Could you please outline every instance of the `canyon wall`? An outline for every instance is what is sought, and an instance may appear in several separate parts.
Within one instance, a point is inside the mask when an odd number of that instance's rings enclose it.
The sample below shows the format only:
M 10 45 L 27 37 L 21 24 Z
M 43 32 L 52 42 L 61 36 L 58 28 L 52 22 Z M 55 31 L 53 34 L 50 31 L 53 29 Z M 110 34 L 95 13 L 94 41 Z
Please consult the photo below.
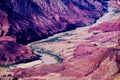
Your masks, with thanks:
M 76 27 L 87 26 L 85 25 L 90 25 L 96 22 L 96 20 L 100 17 L 106 12 L 107 12 L 107 5 L 106 1 L 98 0 L 76 0 L 78 1 L 72 0 L 28 0 L 25 1 L 21 0 L 1 0 L 0 3 L 0 9 L 3 13 L 1 14 L 2 19 L 5 19 L 9 22 L 5 24 L 8 25 L 5 31 L 3 28 L 2 31 L 1 35 L 11 36 L 15 38 L 16 38 L 17 42 L 21 44 L 26 44 L 40 39 L 47 38 L 47 37 L 59 32 L 75 29 Z M 5 18 L 4 15 L 4 14 L 6 14 Z M 1 23 L 2 25 L 5 23 Z
M 6 40 L 0 40 L 0 65 L 3 66 L 9 66 L 14 64 L 23 63 L 24 63 L 36 60 L 40 59 L 41 56 L 34 54 L 33 54 L 32 50 L 27 47 L 21 45 L 16 43 L 17 42 Z

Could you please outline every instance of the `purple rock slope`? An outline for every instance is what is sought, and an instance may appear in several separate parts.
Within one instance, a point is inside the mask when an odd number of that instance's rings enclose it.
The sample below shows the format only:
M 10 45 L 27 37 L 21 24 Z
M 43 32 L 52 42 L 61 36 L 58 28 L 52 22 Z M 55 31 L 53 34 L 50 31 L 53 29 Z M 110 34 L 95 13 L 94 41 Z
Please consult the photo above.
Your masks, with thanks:
M 93 24 L 93 23 L 107 11 L 107 5 L 105 1 L 101 0 L 0 0 L 0 9 L 5 12 L 7 13 L 8 17 L 7 17 L 9 24 L 9 29 L 7 34 L 5 35 L 9 36 L 16 37 L 18 43 L 26 44 L 30 42 L 45 38 L 56 33 L 68 30 L 76 29 L 74 28 L 79 27 Z
M 40 59 L 41 56 L 34 54 L 32 53 L 34 52 L 30 51 L 32 50 L 22 45 L 15 43 L 17 42 L 5 40 L 0 40 L 0 65 L 4 66 L 8 66 L 14 64 L 20 63 L 24 63 L 39 59 Z

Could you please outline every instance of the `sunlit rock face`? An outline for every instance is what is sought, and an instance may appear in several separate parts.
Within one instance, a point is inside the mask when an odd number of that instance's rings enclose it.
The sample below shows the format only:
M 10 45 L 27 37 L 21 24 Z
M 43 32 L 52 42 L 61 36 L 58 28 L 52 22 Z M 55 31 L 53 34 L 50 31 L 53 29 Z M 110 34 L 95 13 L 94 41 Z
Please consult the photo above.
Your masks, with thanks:
M 109 32 L 116 31 L 120 31 L 120 18 L 116 19 L 114 19 L 108 22 L 105 22 L 98 25 L 89 29 L 89 32 L 95 31 L 100 30 L 98 31 Z
M 27 1 L 19 0 L 1 0 L 0 3 L 0 9 L 7 13 L 8 17 L 7 20 L 8 18 L 9 29 L 7 34 L 5 35 L 9 36 L 16 37 L 18 43 L 26 44 L 33 41 L 45 38 L 56 33 L 63 31 L 75 29 L 77 27 L 79 27 L 92 24 L 107 11 L 107 5 L 105 1 L 99 0 L 31 0 Z
M 17 43 L 25 44 L 37 40 L 45 38 L 59 32 L 69 30 L 75 29 L 76 27 L 80 27 L 93 24 L 100 17 L 107 11 L 107 5 L 105 1 L 109 0 L 0 0 L 0 36 L 0 64 L 7 65 L 26 62 L 35 60 L 41 58 L 34 53 L 30 49 Z M 37 43 L 38 46 L 34 44 L 33 48 L 38 48 L 38 49 L 42 48 L 49 51 L 54 55 L 57 55 L 63 58 L 63 62 L 59 62 L 51 64 L 47 64 L 43 62 L 42 64 L 32 66 L 31 64 L 28 68 L 22 68 L 16 67 L 10 70 L 11 73 L 9 75 L 9 71 L 5 73 L 7 75 L 1 74 L 5 77 L 12 77 L 16 79 L 25 80 L 115 80 L 120 79 L 118 74 L 120 73 L 120 49 L 119 45 L 120 29 L 119 16 L 116 17 L 112 16 L 109 17 L 115 17 L 106 21 L 106 20 L 95 26 L 90 26 L 89 31 L 88 28 L 84 30 L 83 28 L 77 29 L 75 31 L 71 31 L 69 36 L 63 35 L 58 34 L 62 40 L 54 40 L 50 42 L 51 39 L 55 39 L 56 37 L 46 40 L 46 43 L 44 40 Z M 47 56 L 46 60 L 50 61 Z M 118 6 L 114 8 L 119 8 L 119 4 Z M 114 6 L 116 4 L 110 4 Z M 98 31 L 99 32 L 93 32 Z M 119 15 L 119 11 L 118 12 Z
M 60 80 L 63 78 L 63 80 L 64 80 L 64 77 L 66 77 L 65 80 L 89 80 L 87 79 L 94 80 L 113 80 L 114 77 L 112 76 L 119 72 L 119 65 L 117 61 L 119 60 L 118 50 L 114 48 L 104 48 L 100 47 L 90 44 L 80 44 L 79 47 L 78 45 L 74 51 L 72 58 L 61 63 L 59 63 L 48 65 L 44 65 L 39 67 L 26 69 L 17 69 L 17 68 L 12 70 L 13 73 L 14 71 L 14 77 L 21 78 L 24 80 L 30 79 L 33 80 L 36 78 L 41 79 L 43 79 L 48 80 L 46 79 L 53 80 L 55 77 L 55 79 Z M 72 77 L 71 78 L 71 79 L 68 78 Z M 23 74 L 24 73 L 26 74 Z
M 15 41 L 1 40 L 0 41 L 0 65 L 5 66 L 7 66 L 18 63 L 22 63 L 29 62 L 35 60 L 40 59 L 40 56 L 39 56 L 35 54 L 32 54 L 34 53 L 30 50 L 32 49 L 28 49 L 30 48 L 25 47 L 22 45 L 17 44 Z

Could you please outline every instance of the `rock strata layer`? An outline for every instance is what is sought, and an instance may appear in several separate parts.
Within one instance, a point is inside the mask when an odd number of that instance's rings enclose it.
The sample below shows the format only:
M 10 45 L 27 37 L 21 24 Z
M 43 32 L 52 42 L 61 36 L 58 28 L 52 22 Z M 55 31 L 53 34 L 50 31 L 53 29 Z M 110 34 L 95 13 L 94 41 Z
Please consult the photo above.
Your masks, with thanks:
M 76 27 L 87 26 L 85 25 L 90 25 L 96 22 L 96 20 L 104 14 L 107 10 L 107 5 L 106 1 L 98 0 L 76 0 L 78 1 L 72 0 L 29 0 L 25 1 L 21 0 L 0 0 L 0 11 L 1 9 L 3 14 L 0 14 L 3 20 L 5 17 L 8 21 L 9 27 L 7 31 L 2 30 L 1 36 L 5 32 L 7 32 L 8 33 L 4 35 L 15 37 L 16 37 L 18 43 L 25 44 L 41 39 L 46 38 L 56 33 L 64 31 L 69 30 L 75 29 Z M 5 14 L 8 16 L 4 17 L 4 15 Z M 0 23 L 1 24 L 3 25 L 5 23 Z
M 18 44 L 14 41 L 2 40 L 0 40 L 0 65 L 3 66 L 7 66 L 20 63 L 24 63 L 32 61 L 39 59 L 40 59 L 40 56 L 39 56 L 35 54 L 32 53 L 34 52 L 30 51 L 32 50 L 22 45 Z
M 67 60 L 66 59 L 63 63 L 59 63 L 48 65 L 43 65 L 39 67 L 34 68 L 24 69 L 17 68 L 11 71 L 14 72 L 14 77 L 21 78 L 24 80 L 36 80 L 34 79 L 38 77 L 38 80 L 41 79 L 43 79 L 48 80 L 46 79 L 52 80 L 54 78 L 58 79 L 56 80 L 60 80 L 64 77 L 68 77 L 66 78 L 64 79 L 66 80 L 68 78 L 68 80 L 88 80 L 88 79 L 95 80 L 113 80 L 114 78 L 113 74 L 114 75 L 116 75 L 118 73 L 119 69 L 119 62 L 116 62 L 120 60 L 119 53 L 118 53 L 120 50 L 115 48 L 106 48 L 98 47 L 94 45 L 88 44 L 79 44 L 81 45 L 77 46 L 71 59 Z M 51 74 L 51 78 L 49 78 L 50 74 Z M 59 74 L 60 75 L 56 77 L 57 74 Z M 72 78 L 70 79 L 69 78 L 70 76 Z M 52 75 L 52 73 L 53 73 L 55 74 Z M 22 74 L 25 73 L 27 74 Z

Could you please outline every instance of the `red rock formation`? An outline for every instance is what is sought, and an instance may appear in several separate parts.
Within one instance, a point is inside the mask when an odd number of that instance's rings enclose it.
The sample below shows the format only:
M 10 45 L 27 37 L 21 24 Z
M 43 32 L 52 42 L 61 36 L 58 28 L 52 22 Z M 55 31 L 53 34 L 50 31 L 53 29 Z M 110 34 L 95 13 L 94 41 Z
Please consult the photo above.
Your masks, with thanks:
M 11 71 L 14 72 L 14 76 L 18 78 L 26 78 L 39 76 L 47 76 L 47 74 L 52 73 L 58 73 L 62 75 L 59 77 L 65 76 L 70 77 L 74 77 L 74 79 L 69 79 L 72 80 L 86 80 L 90 79 L 95 80 L 111 80 L 115 77 L 112 76 L 119 72 L 119 64 L 115 61 L 118 59 L 117 54 L 118 54 L 118 50 L 113 48 L 101 48 L 93 45 L 87 44 L 80 44 L 75 50 L 72 58 L 66 61 L 66 59 L 63 63 L 59 63 L 48 65 L 44 65 L 36 68 L 22 69 L 16 69 Z M 51 79 L 49 80 L 52 80 L 54 77 Z
M 8 22 L 7 17 L 7 13 L 3 12 L 5 11 L 0 10 L 0 37 L 3 36 L 5 36 L 8 32 L 9 25 Z
M 18 63 L 27 62 L 34 60 L 39 59 L 39 56 L 35 54 L 33 54 L 33 52 L 28 48 L 22 45 L 16 43 L 16 39 L 15 37 L 13 38 L 10 36 L 6 36 L 6 35 L 8 32 L 9 25 L 8 21 L 8 17 L 7 13 L 3 12 L 5 11 L 0 10 L 0 65 L 5 66 L 6 66 Z
M 1 0 L 0 7 L 2 13 L 9 15 L 4 18 L 7 18 L 10 26 L 8 32 L 5 28 L 0 28 L 1 32 L 0 33 L 3 31 L 7 32 L 7 35 L 14 37 L 16 37 L 17 41 L 18 42 L 23 44 L 46 37 L 55 33 L 66 30 L 70 30 L 80 26 L 88 25 L 94 22 L 98 18 L 103 15 L 104 11 L 106 11 L 106 7 L 102 5 L 105 5 L 103 0 L 97 0 L 75 0 L 53 0 L 42 0 L 32 0 L 28 1 L 18 0 L 20 1 L 14 0 Z M 40 77 L 46 76 L 46 78 L 49 74 L 54 73 L 52 77 L 48 80 L 56 80 L 58 79 L 54 79 L 55 74 L 59 74 L 61 75 L 57 77 L 61 80 L 62 77 L 72 77 L 72 79 L 68 79 L 69 80 L 90 80 L 88 79 L 95 80 L 111 80 L 115 79 L 116 74 L 120 71 L 120 58 L 119 53 L 120 49 L 118 47 L 114 48 L 108 48 L 98 47 L 97 45 L 87 44 L 79 44 L 81 45 L 77 46 L 75 50 L 70 59 L 65 60 L 61 63 L 52 64 L 48 65 L 44 65 L 25 69 L 17 68 L 10 71 L 13 72 L 13 77 L 20 79 L 21 78 L 24 80 L 33 80 L 37 79 L 38 80 L 42 78 Z M 32 53 L 32 51 L 25 47 L 19 44 L 18 44 L 10 38 L 9 37 L 5 37 L 6 33 L 4 33 L 0 39 L 0 64 L 4 65 L 8 65 L 16 63 L 24 62 L 37 59 L 39 58 L 38 56 Z M 112 33 L 100 34 L 89 39 L 96 41 L 94 40 L 98 41 L 101 37 L 106 39 L 101 40 L 104 42 L 104 40 L 108 41 L 111 37 L 115 38 L 119 36 L 120 36 L 118 31 L 120 30 L 120 25 L 119 21 L 120 19 L 112 21 L 103 23 L 102 23 L 97 27 L 92 28 L 89 30 L 90 32 L 94 30 L 100 30 L 104 32 L 110 32 L 112 31 Z M 0 17 L 0 20 L 4 20 L 3 22 L 3 26 L 5 26 L 4 24 L 8 24 L 6 19 L 1 19 Z M 110 35 L 114 32 L 113 31 L 116 31 L 114 35 Z M 7 39 L 11 39 L 10 41 L 6 40 Z
M 0 9 L 5 13 L 8 15 L 7 20 L 8 18 L 9 28 L 7 35 L 8 36 L 16 37 L 18 43 L 25 44 L 29 43 L 30 42 L 45 38 L 56 33 L 68 30 L 76 29 L 74 28 L 79 27 L 92 24 L 107 11 L 107 3 L 104 1 L 98 0 L 100 1 L 94 0 L 89 0 L 91 1 L 85 0 L 76 0 L 78 1 L 72 0 L 41 0 L 33 0 L 27 1 L 19 0 L 0 0 Z
M 102 23 L 96 26 L 89 29 L 89 32 L 100 30 L 104 32 L 118 31 L 120 31 L 120 19 L 117 19 L 107 22 Z
M 119 9 L 120 9 L 120 0 L 110 0 L 109 4 L 113 7 Z
M 31 50 L 31 49 L 28 48 L 23 46 L 24 45 L 17 44 L 16 42 L 7 40 L 0 40 L 0 65 L 6 66 L 18 63 L 22 63 L 29 62 L 34 60 L 39 59 L 39 56 L 35 54 L 34 55 L 32 51 Z
M 87 39 L 93 41 L 94 42 L 98 42 L 102 43 L 111 42 L 115 44 L 115 43 L 118 44 L 116 42 L 117 40 L 120 36 L 120 31 L 115 31 L 111 32 L 101 33 L 96 34 L 93 36 Z

